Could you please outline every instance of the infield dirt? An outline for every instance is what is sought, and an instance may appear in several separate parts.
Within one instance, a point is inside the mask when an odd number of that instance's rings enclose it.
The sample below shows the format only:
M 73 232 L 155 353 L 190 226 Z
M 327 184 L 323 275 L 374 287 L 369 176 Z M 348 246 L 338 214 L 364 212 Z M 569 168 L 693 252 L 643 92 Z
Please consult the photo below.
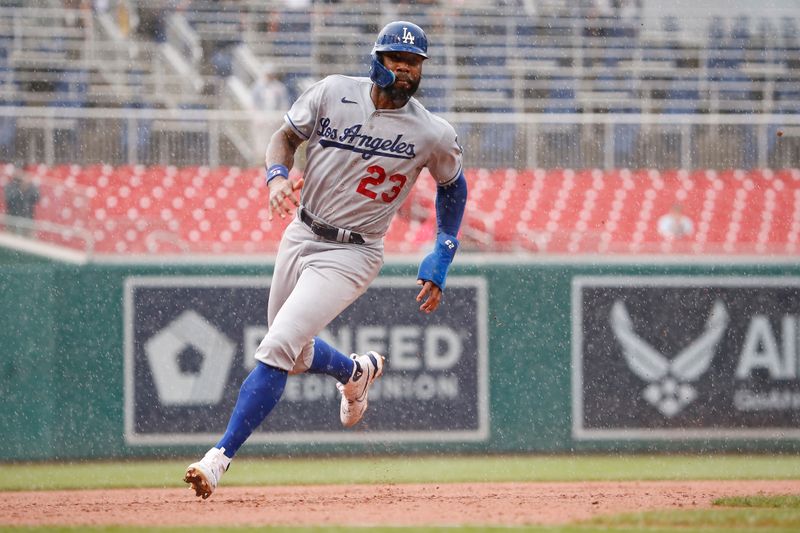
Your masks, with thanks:
M 800 492 L 800 481 L 693 481 L 627 482 L 432 484 L 221 487 L 207 500 L 198 500 L 190 489 L 137 489 L 13 492 L 5 492 L 0 500 L 0 525 L 97 525 L 176 526 L 199 524 L 206 526 L 267 525 L 310 526 L 395 526 L 563 524 L 604 515 L 650 510 L 709 508 L 718 497 L 763 494 L 796 494 Z

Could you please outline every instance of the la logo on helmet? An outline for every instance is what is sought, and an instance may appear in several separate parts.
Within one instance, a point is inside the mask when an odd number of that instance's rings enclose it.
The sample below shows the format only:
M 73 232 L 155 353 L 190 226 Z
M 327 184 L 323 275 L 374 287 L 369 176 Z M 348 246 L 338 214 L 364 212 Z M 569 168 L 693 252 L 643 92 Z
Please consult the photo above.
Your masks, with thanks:
M 408 31 L 407 27 L 403 26 L 403 34 L 402 41 L 405 43 L 410 44 L 414 44 L 414 37 L 412 33 Z

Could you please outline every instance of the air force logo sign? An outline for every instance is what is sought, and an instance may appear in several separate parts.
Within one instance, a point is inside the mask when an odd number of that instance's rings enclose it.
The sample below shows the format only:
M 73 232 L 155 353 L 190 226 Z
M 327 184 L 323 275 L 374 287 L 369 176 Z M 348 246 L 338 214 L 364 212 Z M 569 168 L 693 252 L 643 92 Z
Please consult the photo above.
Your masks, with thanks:
M 800 277 L 776 276 L 575 276 L 572 281 L 572 430 L 574 439 L 674 440 L 721 438 L 782 440 L 800 439 Z
M 728 316 L 724 304 L 719 301 L 715 303 L 703 333 L 682 350 L 671 360 L 663 355 L 644 339 L 635 333 L 632 322 L 624 303 L 618 299 L 613 305 L 610 320 L 612 329 L 621 346 L 623 355 L 630 370 L 648 384 L 643 393 L 643 397 L 667 417 L 672 417 L 697 397 L 696 389 L 689 385 L 708 370 L 728 322 Z

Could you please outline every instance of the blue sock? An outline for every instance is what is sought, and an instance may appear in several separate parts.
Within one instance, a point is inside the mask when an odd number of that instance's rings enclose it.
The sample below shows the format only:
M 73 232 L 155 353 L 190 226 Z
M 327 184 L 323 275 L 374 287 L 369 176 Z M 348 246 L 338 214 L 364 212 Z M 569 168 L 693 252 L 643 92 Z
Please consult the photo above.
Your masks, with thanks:
M 318 337 L 314 337 L 314 354 L 312 363 L 308 371 L 310 373 L 320 373 L 329 375 L 335 378 L 343 384 L 349 381 L 353 373 L 355 362 L 347 356 L 340 352 Z
M 279 401 L 287 381 L 288 372 L 265 364 L 259 361 L 255 367 L 241 385 L 240 392 L 225 433 L 216 446 L 225 449 L 224 453 L 227 457 L 232 458 L 244 442 L 263 421 Z

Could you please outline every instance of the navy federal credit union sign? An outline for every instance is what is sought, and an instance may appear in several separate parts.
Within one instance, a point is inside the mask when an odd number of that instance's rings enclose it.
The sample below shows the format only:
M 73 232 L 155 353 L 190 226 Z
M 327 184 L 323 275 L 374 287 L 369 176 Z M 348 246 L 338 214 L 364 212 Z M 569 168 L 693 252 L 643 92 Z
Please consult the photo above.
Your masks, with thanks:
M 419 289 L 412 278 L 379 277 L 367 292 L 320 333 L 321 337 L 347 354 L 375 350 L 387 356 L 386 373 L 370 390 L 370 408 L 356 431 L 343 429 L 339 420 L 339 397 L 334 378 L 319 373 L 290 376 L 280 403 L 248 441 L 253 442 L 321 442 L 474 441 L 489 438 L 486 286 L 484 278 L 455 276 L 448 281 L 447 300 L 434 314 L 420 313 L 415 297 Z M 259 277 L 164 277 L 128 277 L 125 292 L 125 439 L 130 444 L 215 443 L 224 431 L 242 382 L 256 363 L 253 354 L 268 329 L 265 322 L 270 279 Z
M 733 438 L 798 439 L 800 430 L 800 277 L 661 276 L 655 277 L 596 276 L 572 279 L 572 344 L 573 436 L 577 439 L 656 439 Z

